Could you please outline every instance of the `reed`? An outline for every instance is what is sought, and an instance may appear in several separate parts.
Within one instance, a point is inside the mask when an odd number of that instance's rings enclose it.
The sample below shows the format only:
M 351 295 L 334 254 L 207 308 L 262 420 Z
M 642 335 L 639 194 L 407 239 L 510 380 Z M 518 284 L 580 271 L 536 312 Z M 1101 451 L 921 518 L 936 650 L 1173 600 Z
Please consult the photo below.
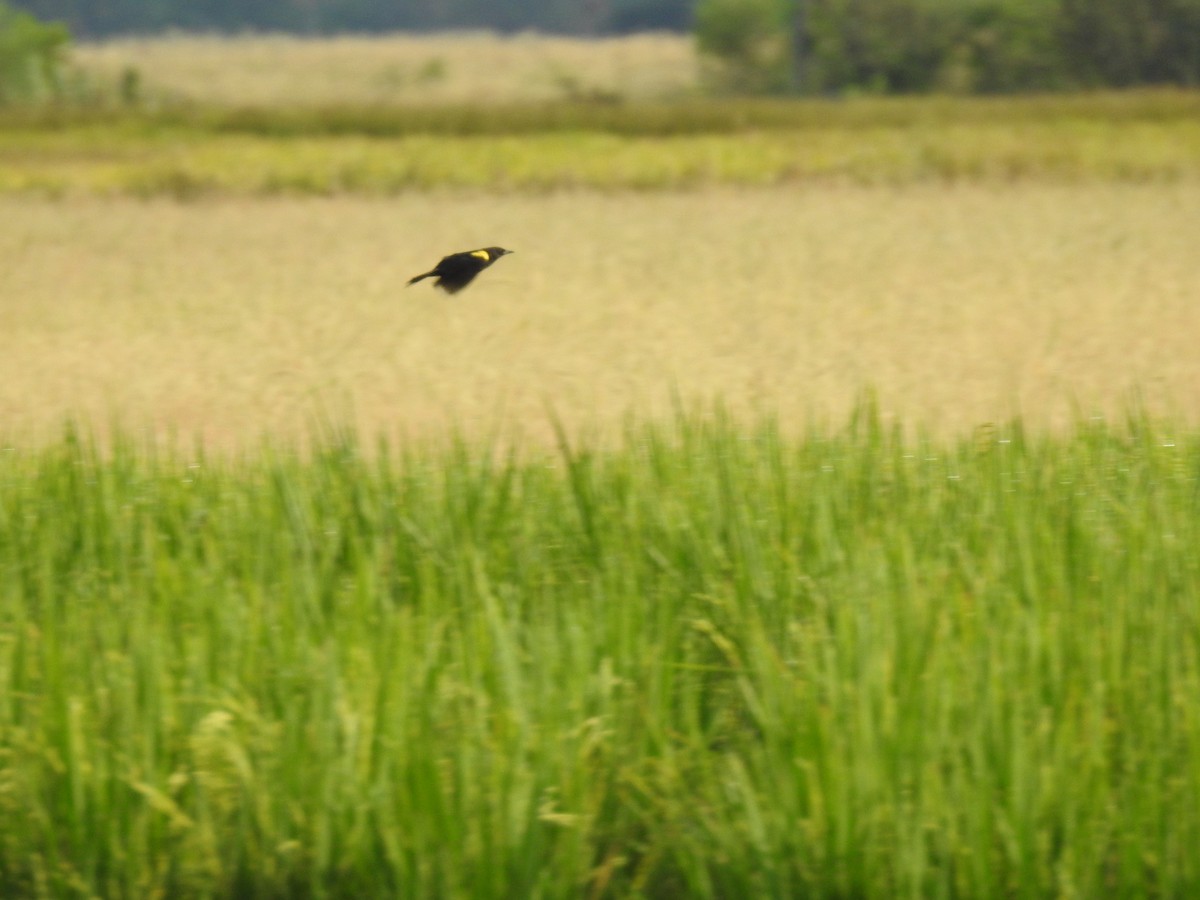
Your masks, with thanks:
M 0 890 L 6 896 L 576 897 L 591 896 L 1187 896 L 1200 880 L 1200 713 L 1198 521 L 1194 513 L 1200 446 L 1197 431 L 1133 415 L 1115 424 L 1083 423 L 1059 437 L 1032 437 L 1018 420 L 963 441 L 907 440 L 865 403 L 846 426 L 788 439 L 772 421 L 740 425 L 718 411 L 629 426 L 623 443 L 604 449 L 563 435 L 558 451 L 521 459 L 469 440 L 435 449 L 359 446 L 351 432 L 328 433 L 305 452 L 277 442 L 234 461 L 120 440 L 102 455 L 82 428 L 37 451 L 0 454 Z

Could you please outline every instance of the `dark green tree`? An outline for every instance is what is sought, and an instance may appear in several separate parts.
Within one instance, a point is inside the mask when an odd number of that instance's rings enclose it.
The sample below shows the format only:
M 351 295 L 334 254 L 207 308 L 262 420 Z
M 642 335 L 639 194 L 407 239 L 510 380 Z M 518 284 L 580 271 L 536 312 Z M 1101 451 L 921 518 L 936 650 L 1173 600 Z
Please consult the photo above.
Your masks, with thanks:
M 753 91 L 795 90 L 806 93 L 955 91 L 960 92 L 1003 92 L 1053 89 L 1072 86 L 1129 86 L 1143 84 L 1200 84 L 1200 0 L 699 0 L 695 19 L 698 44 L 703 53 L 715 60 L 728 88 Z
M 699 50 L 711 60 L 716 68 L 713 74 L 719 84 L 737 91 L 753 93 L 781 92 L 791 87 L 795 50 L 789 39 L 787 5 L 779 0 L 701 0 L 696 9 L 696 37 Z
M 0 105 L 40 102 L 60 96 L 63 88 L 62 79 L 63 52 L 70 41 L 70 33 L 62 23 L 47 23 L 0 0 Z
M 1200 0 L 1062 0 L 1061 43 L 1067 66 L 1078 83 L 1088 86 L 1129 86 L 1141 84 L 1200 85 Z

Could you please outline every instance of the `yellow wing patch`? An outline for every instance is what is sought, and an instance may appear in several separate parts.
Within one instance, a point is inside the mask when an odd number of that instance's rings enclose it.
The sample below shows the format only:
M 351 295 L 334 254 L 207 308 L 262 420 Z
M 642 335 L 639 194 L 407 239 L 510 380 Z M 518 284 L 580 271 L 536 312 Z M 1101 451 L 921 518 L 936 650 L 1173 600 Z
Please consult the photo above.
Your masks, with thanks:
M 490 262 L 490 256 L 487 250 L 478 250 L 470 252 L 470 256 L 478 258 L 486 262 Z

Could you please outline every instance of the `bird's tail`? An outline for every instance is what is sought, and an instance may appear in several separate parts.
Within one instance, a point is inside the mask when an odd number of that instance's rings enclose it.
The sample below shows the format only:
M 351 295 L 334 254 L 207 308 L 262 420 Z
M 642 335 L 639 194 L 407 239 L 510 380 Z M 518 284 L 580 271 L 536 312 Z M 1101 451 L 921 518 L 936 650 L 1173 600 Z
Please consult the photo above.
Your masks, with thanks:
M 408 281 L 406 286 L 410 286 L 426 278 L 433 277 L 436 273 L 432 271 L 415 276 Z

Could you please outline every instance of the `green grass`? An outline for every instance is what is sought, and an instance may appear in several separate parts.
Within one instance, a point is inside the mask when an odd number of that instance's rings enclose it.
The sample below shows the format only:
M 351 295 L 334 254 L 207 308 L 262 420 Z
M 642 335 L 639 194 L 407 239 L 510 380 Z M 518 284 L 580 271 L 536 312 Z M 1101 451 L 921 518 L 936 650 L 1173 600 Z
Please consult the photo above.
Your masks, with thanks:
M 904 438 L 865 407 L 844 429 L 787 437 L 769 422 L 746 428 L 716 414 L 630 428 L 619 446 L 567 445 L 550 455 L 467 445 L 399 452 L 333 433 L 305 453 L 271 446 L 233 460 L 147 450 L 121 439 L 101 453 L 74 431 L 53 447 L 0 453 L 0 895 L 43 896 L 443 897 L 754 896 L 900 897 L 1195 896 L 1200 878 L 1200 630 L 1200 432 L 1146 422 L 1082 423 L 1070 435 L 1031 436 L 1016 423 L 952 443 Z
M 911 98 L 844 101 L 722 101 L 619 105 L 557 104 L 487 107 L 166 110 L 156 114 L 113 114 L 82 111 L 10 112 L 0 123 L 0 193 L 169 195 L 384 194 L 441 187 L 514 191 L 574 188 L 623 189 L 676 189 L 718 184 L 757 185 L 827 180 L 893 184 L 926 182 L 1042 180 L 1167 181 L 1200 178 L 1200 122 L 1195 91 L 996 99 Z
M 936 124 L 1063 122 L 1177 122 L 1194 120 L 1200 112 L 1200 90 L 1160 89 L 1016 96 L 962 97 L 944 95 L 826 99 L 678 98 L 668 101 L 604 102 L 571 101 L 417 105 L 343 103 L 336 105 L 242 106 L 178 104 L 143 109 L 59 106 L 0 109 L 0 125 L 7 127 L 53 129 L 102 124 L 136 127 L 184 127 L 201 131 L 280 137 L 346 135 L 397 137 L 412 135 L 493 136 L 585 131 L 644 137 L 665 137 L 692 134 L 725 134 L 817 128 L 901 127 Z

